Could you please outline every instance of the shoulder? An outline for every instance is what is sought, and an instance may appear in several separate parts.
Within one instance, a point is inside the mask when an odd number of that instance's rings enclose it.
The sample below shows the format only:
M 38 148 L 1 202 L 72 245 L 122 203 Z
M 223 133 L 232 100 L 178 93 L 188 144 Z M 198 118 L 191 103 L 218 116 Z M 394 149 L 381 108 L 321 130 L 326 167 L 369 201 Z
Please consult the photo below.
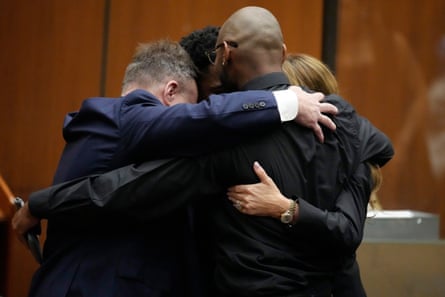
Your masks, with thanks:
M 160 105 L 161 103 L 159 99 L 149 92 L 141 89 L 137 89 L 133 91 L 122 97 L 121 96 L 122 104 L 125 106 L 130 106 L 143 104 L 154 105 Z
M 122 100 L 121 98 L 99 97 L 93 97 L 85 99 L 82 103 L 81 106 L 77 114 L 81 114 L 85 113 L 96 112 L 100 113 L 104 112 L 107 108 L 121 104 Z
M 349 102 L 342 97 L 336 94 L 330 94 L 325 97 L 324 101 L 330 103 L 334 105 L 338 108 L 340 114 L 343 113 L 355 113 L 355 109 L 350 102 Z

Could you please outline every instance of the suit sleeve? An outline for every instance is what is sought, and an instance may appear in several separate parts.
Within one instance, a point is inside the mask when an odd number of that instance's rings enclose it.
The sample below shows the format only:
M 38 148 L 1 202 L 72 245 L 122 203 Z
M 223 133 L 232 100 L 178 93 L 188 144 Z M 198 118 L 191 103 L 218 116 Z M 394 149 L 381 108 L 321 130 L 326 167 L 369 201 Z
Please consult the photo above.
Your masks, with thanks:
M 210 98 L 197 104 L 177 104 L 169 107 L 162 105 L 146 106 L 146 102 L 137 98 L 137 92 L 126 98 L 120 112 L 119 134 L 121 146 L 119 150 L 124 154 L 130 154 L 134 156 L 141 156 L 139 160 L 143 161 L 149 159 L 177 156 L 189 157 L 227 147 L 240 142 L 244 137 L 252 137 L 265 129 L 270 129 L 281 125 L 281 119 L 276 100 L 272 92 L 262 91 L 246 91 L 210 96 Z
M 165 159 L 145 162 L 139 165 L 130 165 L 99 175 L 93 175 L 58 184 L 32 193 L 29 198 L 29 207 L 32 214 L 40 218 L 56 218 L 68 223 L 73 220 L 77 224 L 87 225 L 97 219 L 97 215 L 110 213 L 123 215 L 121 217 L 134 218 L 140 221 L 147 221 L 161 217 L 170 213 L 199 197 L 200 198 L 216 194 L 223 190 L 218 184 L 213 182 L 203 167 L 202 162 L 206 157 L 199 158 Z M 74 220 L 72 219 L 81 216 L 83 220 Z

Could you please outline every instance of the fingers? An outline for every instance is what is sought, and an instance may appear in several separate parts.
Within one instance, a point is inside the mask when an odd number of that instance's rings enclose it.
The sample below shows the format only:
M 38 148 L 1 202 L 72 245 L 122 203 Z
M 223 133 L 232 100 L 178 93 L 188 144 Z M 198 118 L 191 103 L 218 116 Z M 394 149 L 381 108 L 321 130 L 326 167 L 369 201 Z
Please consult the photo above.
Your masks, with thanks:
M 232 196 L 228 196 L 228 198 L 232 203 L 236 203 L 237 201 L 237 199 L 236 198 Z
M 26 203 L 23 207 L 18 210 L 13 217 L 11 223 L 11 225 L 14 231 L 18 236 L 22 236 L 35 226 L 39 224 L 40 220 L 41 219 L 35 218 L 37 217 L 32 216 L 29 210 L 28 204 Z
M 272 179 L 269 177 L 264 169 L 259 163 L 260 162 L 255 161 L 253 165 L 253 169 L 255 173 L 259 179 L 261 183 L 268 184 L 269 184 L 273 183 Z M 236 185 L 229 188 L 227 193 L 229 194 L 247 192 L 249 187 L 252 186 L 247 184 L 248 185 Z
M 319 92 L 314 92 L 316 93 L 311 93 L 313 99 L 317 100 L 318 102 L 322 101 L 325 97 L 325 95 L 323 93 Z
M 267 184 L 270 184 L 271 179 L 270 178 L 267 174 L 263 167 L 260 165 L 258 161 L 255 161 L 253 165 L 253 169 L 258 178 L 259 178 L 260 182 Z
M 333 131 L 335 131 L 336 127 L 336 126 L 332 119 L 325 115 L 321 115 L 319 119 L 319 123 L 324 126 Z
M 312 129 L 313 129 L 314 133 L 320 142 L 323 143 L 324 141 L 324 135 L 322 130 L 320 126 L 321 125 L 316 124 Z
M 19 225 L 20 220 L 20 216 L 21 210 L 19 209 L 15 215 L 13 217 L 11 221 L 11 224 L 12 228 L 16 233 L 21 235 L 23 233 L 19 226 L 20 224 Z
M 236 185 L 229 188 L 228 187 L 227 194 L 228 196 L 236 198 L 238 194 L 238 193 L 242 193 L 246 192 L 246 187 L 249 185 Z
M 323 102 L 321 102 L 320 105 L 320 112 L 323 113 L 334 115 L 336 115 L 338 112 L 338 110 L 336 106 L 329 103 Z
M 242 212 L 243 206 L 243 201 L 242 201 L 230 196 L 228 196 L 228 199 L 232 202 L 234 207 L 239 211 Z
M 235 201 L 233 205 L 237 210 L 242 212 L 242 205 L 240 201 Z
M 25 239 L 23 230 L 21 230 L 19 222 L 19 215 L 17 214 L 15 214 L 12 219 L 11 224 L 13 230 L 14 230 L 16 237 L 24 246 L 28 248 L 28 245 L 26 239 Z

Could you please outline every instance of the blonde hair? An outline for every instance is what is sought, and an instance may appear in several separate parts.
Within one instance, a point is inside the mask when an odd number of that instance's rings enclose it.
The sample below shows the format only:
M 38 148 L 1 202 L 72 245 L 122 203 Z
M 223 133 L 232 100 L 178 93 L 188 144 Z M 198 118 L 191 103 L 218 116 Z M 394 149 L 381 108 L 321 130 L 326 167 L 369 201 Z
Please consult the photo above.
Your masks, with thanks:
M 382 174 L 379 166 L 374 164 L 368 163 L 369 166 L 371 171 L 371 176 L 373 183 L 371 194 L 369 202 L 369 206 L 374 210 L 382 210 L 383 208 L 377 195 L 377 193 L 381 186 L 383 181 L 383 176 Z
M 288 77 L 291 84 L 306 87 L 314 91 L 321 92 L 325 94 L 335 94 L 339 93 L 339 89 L 337 81 L 330 69 L 320 60 L 309 55 L 303 54 L 288 54 L 282 66 L 283 71 Z

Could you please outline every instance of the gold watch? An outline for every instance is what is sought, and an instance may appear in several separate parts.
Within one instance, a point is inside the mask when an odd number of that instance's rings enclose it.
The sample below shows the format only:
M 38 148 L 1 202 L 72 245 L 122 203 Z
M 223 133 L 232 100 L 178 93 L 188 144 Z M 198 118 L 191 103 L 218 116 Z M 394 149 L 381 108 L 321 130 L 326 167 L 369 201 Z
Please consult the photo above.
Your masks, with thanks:
M 280 219 L 282 223 L 286 224 L 290 224 L 293 220 L 295 213 L 296 206 L 296 202 L 295 200 L 291 200 L 291 203 L 289 209 L 282 213 Z

